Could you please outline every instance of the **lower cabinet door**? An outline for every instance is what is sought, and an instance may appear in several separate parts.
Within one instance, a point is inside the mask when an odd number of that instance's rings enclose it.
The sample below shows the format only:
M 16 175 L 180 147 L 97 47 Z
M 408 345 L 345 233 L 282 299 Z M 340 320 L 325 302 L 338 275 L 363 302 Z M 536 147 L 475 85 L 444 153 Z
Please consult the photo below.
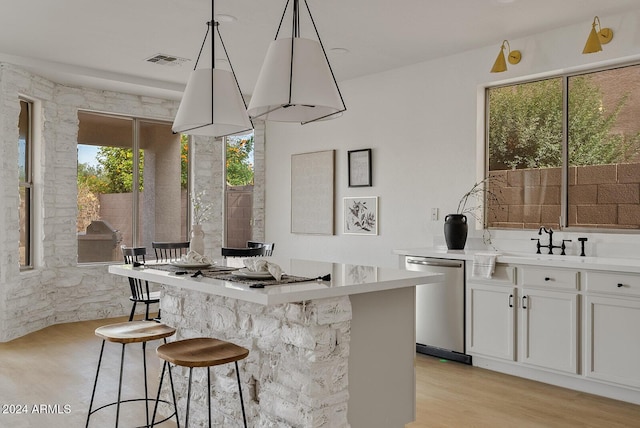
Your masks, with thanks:
M 578 293 L 568 293 L 524 288 L 520 300 L 520 340 L 518 360 L 523 363 L 575 374 L 578 370 L 578 357 L 579 353 L 578 342 Z
M 640 351 L 640 301 L 635 299 L 622 299 L 602 297 L 587 296 L 586 301 L 587 318 L 586 341 L 586 376 L 592 378 L 638 388 L 640 384 L 640 365 L 639 361 Z
M 467 288 L 467 348 L 470 353 L 500 358 L 513 361 L 515 357 L 515 287 L 468 283 Z

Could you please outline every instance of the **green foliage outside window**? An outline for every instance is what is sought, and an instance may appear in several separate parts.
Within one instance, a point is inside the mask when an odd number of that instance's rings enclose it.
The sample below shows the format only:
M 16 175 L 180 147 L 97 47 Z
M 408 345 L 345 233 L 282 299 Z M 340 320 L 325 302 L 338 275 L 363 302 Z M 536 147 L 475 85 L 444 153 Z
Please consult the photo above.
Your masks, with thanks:
M 253 184 L 254 176 L 252 158 L 253 160 L 254 135 L 252 134 L 250 136 L 234 137 L 227 137 L 226 156 L 226 175 L 228 184 L 234 186 L 240 186 Z
M 96 158 L 99 165 L 93 166 L 82 163 L 78 164 L 78 185 L 86 187 L 94 194 L 121 193 L 132 192 L 133 172 L 133 151 L 130 149 L 103 146 L 99 148 Z M 141 151 L 139 162 L 140 172 L 143 168 L 143 154 Z M 140 190 L 142 190 L 142 174 L 140 174 Z
M 558 167 L 562 166 L 562 116 L 562 78 L 555 78 L 546 80 L 498 88 L 489 89 L 489 171 L 512 169 Z M 610 112 L 603 108 L 603 96 L 598 86 L 587 76 L 576 76 L 569 79 L 569 113 L 568 118 L 569 160 L 571 165 L 594 165 L 619 163 L 630 160 L 640 151 L 640 134 L 628 135 L 611 132 L 617 118 L 628 99 L 628 94 L 622 97 Z
M 181 143 L 181 188 L 186 190 L 188 183 L 188 136 L 185 134 L 181 134 L 180 145 Z

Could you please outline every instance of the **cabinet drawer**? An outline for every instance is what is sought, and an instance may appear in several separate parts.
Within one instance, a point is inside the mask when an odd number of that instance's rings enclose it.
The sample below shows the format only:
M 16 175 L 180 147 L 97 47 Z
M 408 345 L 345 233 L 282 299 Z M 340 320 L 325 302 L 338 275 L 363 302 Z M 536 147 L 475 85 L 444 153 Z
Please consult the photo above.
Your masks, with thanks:
M 544 267 L 530 267 L 519 267 L 519 284 L 525 286 L 549 288 L 578 290 L 578 272 L 570 269 L 556 269 Z
M 592 292 L 605 293 L 617 295 L 623 295 L 640 296 L 640 275 L 611 273 L 603 272 L 586 272 L 586 287 L 587 291 Z
M 492 277 L 490 278 L 471 276 L 472 269 L 471 264 L 473 262 L 467 262 L 467 280 L 476 283 L 480 283 L 496 285 L 503 285 L 512 286 L 516 284 L 516 280 L 515 267 L 502 264 L 496 264 Z

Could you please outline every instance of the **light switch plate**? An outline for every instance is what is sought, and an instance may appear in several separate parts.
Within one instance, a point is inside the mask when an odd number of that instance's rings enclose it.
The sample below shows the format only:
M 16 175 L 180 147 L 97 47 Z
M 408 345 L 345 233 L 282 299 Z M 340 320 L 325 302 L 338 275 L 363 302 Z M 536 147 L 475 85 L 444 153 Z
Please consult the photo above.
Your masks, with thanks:
M 431 211 L 431 220 L 433 221 L 437 221 L 439 217 L 439 212 L 438 208 L 432 208 Z

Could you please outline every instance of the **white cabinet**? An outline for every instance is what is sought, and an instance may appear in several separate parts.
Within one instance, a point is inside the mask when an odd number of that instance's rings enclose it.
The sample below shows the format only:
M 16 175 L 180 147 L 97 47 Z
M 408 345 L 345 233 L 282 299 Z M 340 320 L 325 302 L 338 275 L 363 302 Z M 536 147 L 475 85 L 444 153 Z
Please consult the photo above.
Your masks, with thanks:
M 516 298 L 515 291 L 515 268 L 503 265 L 496 265 L 494 276 L 490 279 L 471 277 L 467 278 L 466 293 L 466 304 L 467 308 L 466 327 L 467 349 L 470 354 L 479 354 L 513 361 L 515 357 L 515 304 Z
M 467 278 L 467 345 L 470 353 L 507 360 L 549 369 L 577 374 L 579 365 L 578 329 L 579 313 L 578 308 L 577 275 L 576 271 L 531 267 L 515 267 L 498 265 L 493 279 L 480 279 L 472 277 Z
M 467 324 L 468 352 L 472 354 L 478 354 L 510 360 L 515 360 L 515 313 L 513 305 L 515 297 L 515 287 L 510 287 L 471 283 L 467 284 Z
M 471 269 L 467 269 L 466 296 L 466 345 L 475 365 L 591 393 L 640 404 L 640 278 L 640 273 L 605 270 L 590 270 L 586 263 L 583 269 L 525 264 L 517 265 L 498 263 L 491 279 L 470 276 Z
M 640 365 L 637 360 L 640 353 L 640 298 L 640 276 L 628 274 L 606 274 L 599 272 L 586 272 L 586 282 L 588 294 L 586 298 L 586 356 L 585 373 L 586 377 L 634 387 L 640 387 Z
M 519 351 L 518 360 L 524 363 L 551 369 L 573 373 L 578 373 L 578 293 L 568 293 L 527 288 L 523 288 L 520 308 Z

